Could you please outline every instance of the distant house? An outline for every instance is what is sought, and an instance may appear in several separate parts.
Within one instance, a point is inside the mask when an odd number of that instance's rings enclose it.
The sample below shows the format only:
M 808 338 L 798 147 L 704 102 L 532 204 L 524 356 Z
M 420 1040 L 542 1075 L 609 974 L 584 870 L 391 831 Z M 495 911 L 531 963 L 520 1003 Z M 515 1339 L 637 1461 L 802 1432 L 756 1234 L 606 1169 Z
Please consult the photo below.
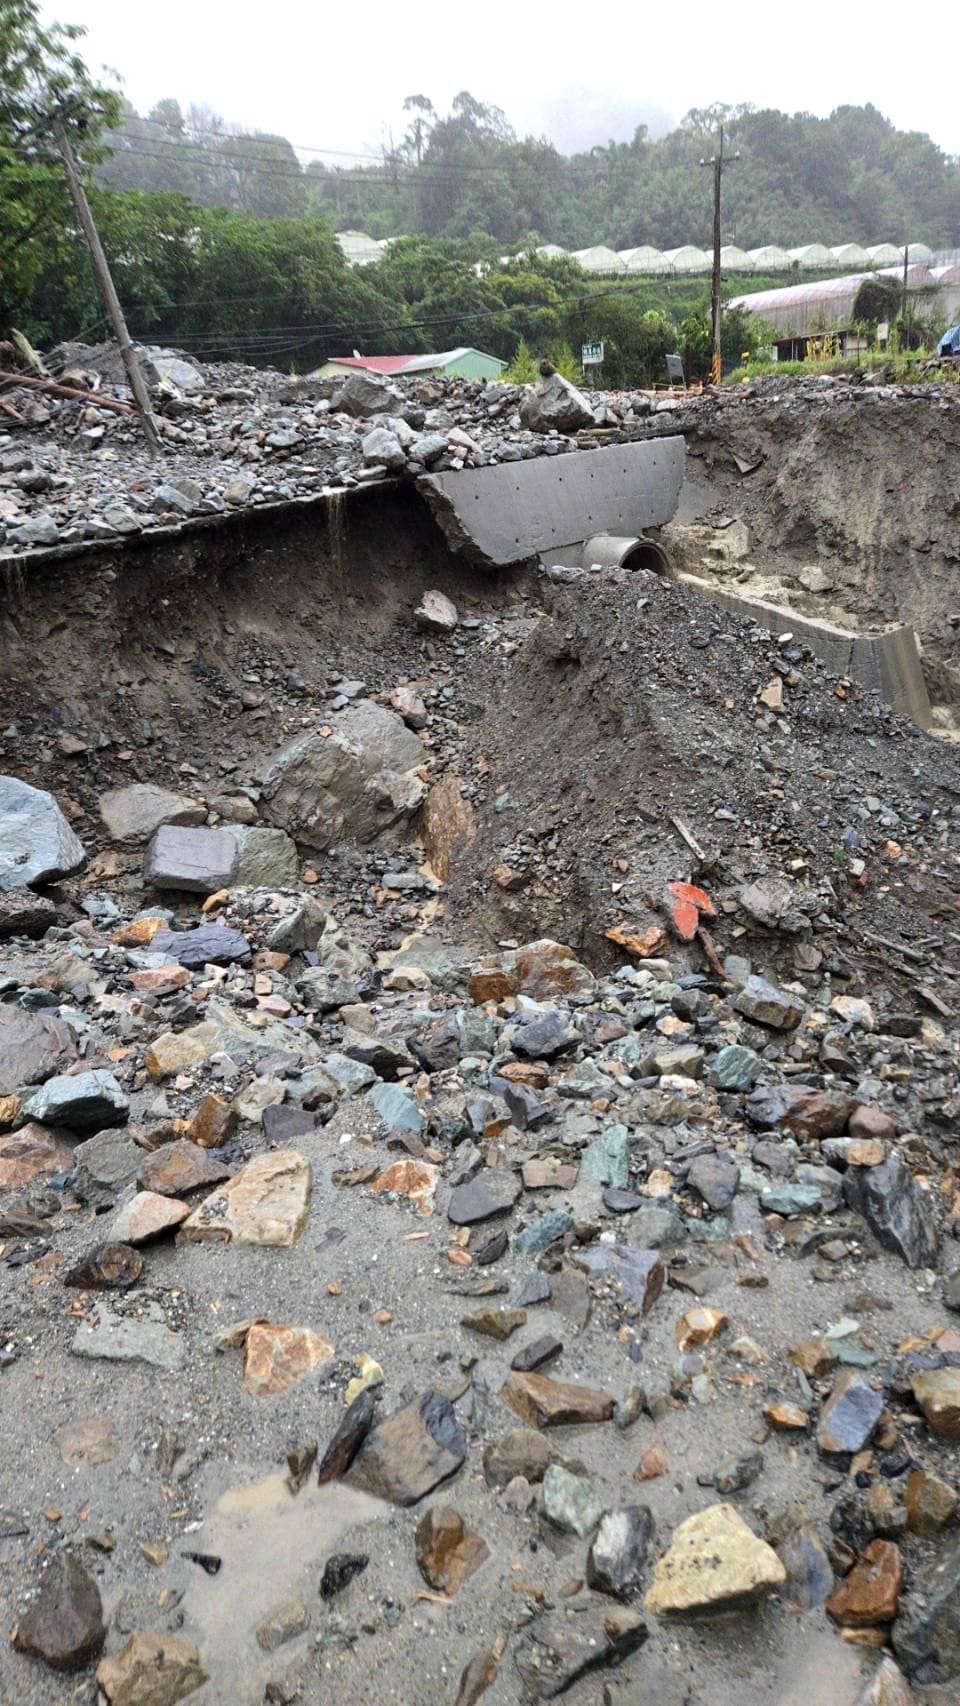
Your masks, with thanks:
M 429 354 L 385 356 L 373 355 L 355 355 L 330 358 L 309 377 L 322 377 L 344 375 L 360 370 L 387 376 L 454 376 L 478 379 L 498 379 L 508 364 L 499 358 L 472 348 L 461 347 L 449 351 Z

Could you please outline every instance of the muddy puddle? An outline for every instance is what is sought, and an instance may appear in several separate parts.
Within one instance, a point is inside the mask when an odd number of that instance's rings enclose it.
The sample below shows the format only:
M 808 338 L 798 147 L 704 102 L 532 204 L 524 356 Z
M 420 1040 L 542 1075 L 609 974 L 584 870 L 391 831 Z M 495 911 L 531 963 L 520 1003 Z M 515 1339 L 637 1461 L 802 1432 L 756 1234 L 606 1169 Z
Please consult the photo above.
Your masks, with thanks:
M 265 1684 L 299 1661 L 315 1639 L 323 1612 L 317 1590 L 324 1563 L 348 1531 L 390 1513 L 387 1505 L 364 1493 L 338 1484 L 321 1487 L 307 1484 L 295 1497 L 289 1490 L 285 1471 L 221 1492 L 201 1527 L 189 1537 L 190 1550 L 223 1561 L 213 1576 L 199 1566 L 182 1603 L 185 1634 L 198 1644 L 211 1681 L 195 1696 L 199 1706 L 251 1706 L 263 1701 Z M 272 1653 L 263 1651 L 255 1638 L 258 1625 L 289 1600 L 301 1600 L 311 1616 L 307 1630 Z M 357 1536 L 357 1549 L 364 1550 L 363 1536 Z

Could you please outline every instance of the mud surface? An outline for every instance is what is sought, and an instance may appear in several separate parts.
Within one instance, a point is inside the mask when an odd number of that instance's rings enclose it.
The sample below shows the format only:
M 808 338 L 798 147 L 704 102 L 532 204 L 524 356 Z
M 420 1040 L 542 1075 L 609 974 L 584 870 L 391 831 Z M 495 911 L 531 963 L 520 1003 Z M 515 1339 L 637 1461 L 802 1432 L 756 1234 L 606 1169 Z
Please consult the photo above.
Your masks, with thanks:
M 120 1192 L 76 1194 L 72 1174 L 0 1201 L 0 1212 L 33 1214 L 33 1229 L 0 1232 L 4 1436 L 2 1590 L 8 1628 L 22 1616 L 44 1558 L 72 1545 L 98 1580 L 112 1653 L 137 1629 L 195 1639 L 210 1672 L 202 1706 L 282 1702 L 453 1706 L 464 1664 L 499 1640 L 504 1653 L 483 1702 L 513 1706 L 524 1696 L 514 1653 L 544 1607 L 575 1620 L 601 1598 L 584 1586 L 587 1544 L 545 1520 L 536 1488 L 507 1498 L 484 1477 L 483 1450 L 518 1422 L 499 1394 L 518 1348 L 547 1333 L 564 1347 L 544 1374 L 623 1396 L 638 1383 L 646 1394 L 629 1426 L 564 1426 L 545 1435 L 583 1466 L 605 1508 L 648 1503 L 657 1529 L 644 1584 L 680 1521 L 721 1498 L 708 1482 L 728 1459 L 762 1449 L 759 1476 L 731 1498 L 757 1533 L 779 1538 L 803 1506 L 839 1579 L 871 1532 L 834 1515 L 841 1503 L 916 1466 L 955 1482 L 955 1444 L 929 1430 L 910 1396 L 911 1371 L 957 1357 L 943 1286 L 957 1265 L 958 787 L 954 754 L 794 645 L 645 572 L 605 571 L 558 581 L 531 567 L 493 578 L 454 559 L 410 486 L 353 493 L 335 508 L 239 515 L 211 530 L 84 553 L 7 576 L 0 619 L 0 768 L 54 794 L 89 853 L 86 869 L 51 889 L 60 935 L 0 942 L 1 1015 L 52 993 L 75 1020 L 87 1064 L 111 1068 L 130 1095 L 129 1132 L 145 1154 L 211 1090 L 231 1099 L 275 1075 L 287 1110 L 303 1102 L 299 1065 L 279 1051 L 261 1068 L 220 1055 L 156 1084 L 144 1064 L 159 1031 L 188 1032 L 220 1000 L 246 1021 L 264 997 L 251 969 L 201 968 L 176 995 L 139 1000 L 116 928 L 145 906 L 141 853 L 112 845 L 97 807 L 104 791 L 138 781 L 162 784 L 208 804 L 243 795 L 257 817 L 263 761 L 295 733 L 335 726 L 341 700 L 384 699 L 402 683 L 422 696 L 430 807 L 373 844 L 302 852 L 293 902 L 336 916 L 364 968 L 333 1010 L 316 1012 L 298 985 L 313 949 L 267 975 L 292 1052 L 307 1040 L 324 1058 L 371 1029 L 411 1053 L 400 1077 L 423 1114 L 421 1150 L 438 1170 L 433 1213 L 369 1188 L 377 1171 L 419 1152 L 358 1093 L 330 1103 L 290 1141 L 313 1168 L 308 1220 L 292 1249 L 154 1242 L 141 1284 L 110 1302 L 136 1321 L 157 1315 L 177 1338 L 179 1368 L 90 1360 L 71 1351 L 77 1326 L 105 1296 L 64 1287 L 63 1272 L 98 1242 Z M 650 1640 L 619 1668 L 572 1683 L 570 1705 L 859 1706 L 878 1648 L 842 1642 L 826 1613 L 780 1595 L 755 1610 L 679 1624 L 648 1617 Z M 763 401 L 733 429 L 704 423 L 690 443 L 717 500 L 743 515 L 787 584 L 793 564 L 830 558 L 843 587 L 859 551 L 869 556 L 861 612 L 899 618 L 889 545 L 877 519 L 886 485 L 871 405 L 850 403 L 867 467 L 860 515 L 848 503 L 857 467 L 836 406 L 801 426 L 827 446 L 819 491 L 800 504 L 784 412 Z M 821 1166 L 820 1135 L 754 1129 L 741 1094 L 719 1093 L 697 1074 L 733 1039 L 756 1050 L 762 1086 L 815 1088 L 888 1113 L 911 1185 L 937 1222 L 937 1266 L 907 1265 L 843 1199 L 781 1214 L 760 1200 L 779 1164 Z M 435 1388 L 450 1395 L 468 1445 L 464 1467 L 417 1506 L 381 1505 L 343 1483 L 288 1492 L 286 1454 L 331 1438 L 362 1356 L 382 1366 L 381 1415 Z M 497 1070 L 528 1058 L 511 1047 L 528 994 L 471 990 L 467 974 L 487 953 L 545 937 L 568 943 L 590 986 L 543 995 L 579 1039 L 542 1067 L 548 1122 L 539 1132 L 510 1124 Z M 480 1256 L 496 1219 L 463 1234 L 448 1217 L 452 1179 L 472 1147 L 480 1164 L 514 1170 L 544 1155 L 574 1166 L 564 1185 L 525 1188 L 497 1257 Z M 256 1319 L 308 1326 L 335 1346 L 330 1362 L 273 1399 L 242 1390 L 242 1351 L 223 1342 L 229 1329 Z M 614 1281 L 586 1276 L 582 1255 L 616 1239 L 640 1249 L 643 1211 L 669 1200 L 685 1217 L 660 1298 L 644 1317 Z M 427 1507 L 451 1503 L 491 1549 L 488 1560 L 450 1600 L 428 1588 L 415 1560 L 415 1529 Z M 883 1392 L 888 1424 L 858 1458 L 827 1458 L 812 1437 L 834 1374 L 851 1365 Z M 92 1671 L 62 1678 L 8 1647 L 0 1653 L 0 1696 L 34 1706 L 97 1700 Z M 613 1213 L 583 1151 L 621 1117 L 630 1128 L 630 1178 L 642 1215 Z M 687 1156 L 700 1145 L 743 1166 L 745 1184 L 719 1219 L 690 1194 Z M 795 1030 L 762 1029 L 734 1007 L 749 969 L 789 986 L 803 1016 Z M 953 668 L 924 581 L 921 523 L 915 516 L 897 547 L 938 668 Z M 554 1288 L 505 1343 L 463 1325 L 465 1313 L 512 1305 L 537 1273 Z M 281 901 L 239 890 L 214 903 L 212 919 L 245 929 L 261 951 Z M 692 880 L 709 891 L 710 933 L 684 943 L 671 928 L 667 883 Z M 56 1430 L 90 1417 L 110 1425 L 116 1449 L 103 1462 L 66 1464 Z M 763 925 L 742 901 L 744 887 L 772 876 L 803 906 L 800 926 Z M 936 1536 L 899 1532 L 910 1596 L 958 1533 L 954 1516 Z M 309 1609 L 309 1629 L 268 1656 L 252 1633 L 266 1615 L 294 1597 Z M 679 1317 L 702 1301 L 728 1322 L 693 1364 L 678 1356 Z M 831 1331 L 850 1350 L 805 1387 L 787 1351 Z M 331 1552 L 367 1553 L 369 1564 L 330 1605 L 318 1600 L 319 1577 Z M 460 622 L 447 636 L 422 630 L 414 610 L 430 587 L 454 599 Z M 902 1699 L 947 1706 L 959 1676 L 928 1662 Z M 272 1146 L 260 1116 L 243 1119 L 227 1155 L 231 1171 Z M 647 1065 L 646 1052 L 673 1043 L 705 1046 L 691 1077 Z M 663 931 L 656 974 L 606 935 Z M 553 1208 L 568 1214 L 560 1239 L 537 1256 L 521 1234 Z M 806 1405 L 810 1426 L 781 1432 L 763 1412 L 778 1398 Z M 165 896 L 180 926 L 199 922 L 201 897 Z M 947 529 L 932 547 L 947 585 L 955 542 Z M 607 1076 L 567 1095 L 566 1075 L 593 1067 Z M 761 465 L 746 477 L 729 461 L 732 442 Z M 431 1028 L 448 1020 L 462 1026 L 452 1054 Z M 625 1068 L 610 1051 L 623 1036 L 637 1050 Z M 947 501 L 930 472 L 928 510 Z M 187 1553 L 221 1558 L 210 1576 Z M 659 1473 L 633 1478 L 657 1451 Z

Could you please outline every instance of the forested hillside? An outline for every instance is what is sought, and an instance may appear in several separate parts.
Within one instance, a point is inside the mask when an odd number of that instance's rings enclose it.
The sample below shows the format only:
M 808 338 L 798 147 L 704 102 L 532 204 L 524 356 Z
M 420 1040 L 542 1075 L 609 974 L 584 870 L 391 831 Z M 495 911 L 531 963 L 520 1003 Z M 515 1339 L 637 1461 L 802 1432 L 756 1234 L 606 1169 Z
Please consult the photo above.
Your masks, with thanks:
M 604 341 L 604 381 L 616 387 L 664 379 L 664 354 L 680 350 L 692 378 L 707 372 L 710 359 L 709 286 L 703 278 L 597 280 L 564 255 L 551 259 L 535 252 L 539 243 L 673 246 L 709 237 L 711 175 L 699 167 L 722 119 L 739 158 L 725 179 L 724 236 L 741 244 L 921 239 L 937 246 L 960 242 L 960 167 L 925 137 L 900 133 L 873 108 L 843 108 L 827 119 L 719 108 L 690 113 L 675 133 L 655 142 L 639 129 L 631 144 L 608 144 L 565 160 L 545 141 L 517 138 L 503 114 L 462 92 L 442 117 L 423 94 L 407 98 L 407 132 L 386 156 L 336 166 L 312 156 L 303 139 L 237 134 L 206 108 L 183 111 L 169 98 L 143 117 L 90 77 L 76 44 L 83 31 L 42 23 L 38 0 L 0 0 L 0 336 L 14 326 L 46 348 L 62 339 L 102 337 L 107 322 L 65 183 L 56 137 L 59 122 L 66 123 L 131 330 L 138 339 L 169 342 L 208 359 L 233 358 L 308 370 L 332 354 L 417 352 L 472 344 L 523 366 L 546 354 L 571 373 L 582 342 Z M 350 225 L 399 238 L 375 267 L 349 268 L 333 233 Z M 724 353 L 729 362 L 764 339 L 758 320 L 732 311 L 724 316 Z M 723 288 L 734 295 L 743 281 L 731 278 Z
M 463 91 L 445 116 L 422 94 L 407 99 L 408 130 L 396 146 L 377 157 L 337 165 L 310 156 L 308 139 L 233 133 L 208 109 L 192 108 L 185 116 L 174 99 L 163 100 L 144 118 L 127 106 L 100 181 L 118 189 L 179 190 L 195 202 L 274 218 L 326 213 L 338 227 L 358 227 L 380 237 L 412 232 L 456 238 L 482 231 L 504 246 L 535 237 L 572 248 L 603 242 L 619 248 L 645 243 L 664 248 L 709 240 L 711 182 L 698 163 L 713 147 L 719 122 L 724 122 L 730 147 L 742 155 L 725 180 L 725 237 L 741 245 L 924 240 L 936 248 L 960 243 L 960 166 L 924 135 L 899 131 L 875 107 L 840 107 L 826 119 L 741 106 L 692 110 L 672 133 L 653 141 L 641 125 L 630 143 L 598 142 L 589 152 L 565 158 L 546 140 L 517 137 L 504 114 Z

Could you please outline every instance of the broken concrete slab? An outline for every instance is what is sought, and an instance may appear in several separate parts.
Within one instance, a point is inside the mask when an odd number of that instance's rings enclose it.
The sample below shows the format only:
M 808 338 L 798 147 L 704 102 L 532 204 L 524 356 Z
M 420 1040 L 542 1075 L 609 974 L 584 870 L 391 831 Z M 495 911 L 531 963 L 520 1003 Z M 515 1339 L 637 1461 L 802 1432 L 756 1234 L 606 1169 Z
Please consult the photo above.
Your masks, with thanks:
M 685 468 L 685 441 L 679 436 L 601 448 L 588 455 L 563 459 L 563 479 L 559 481 L 554 457 L 425 475 L 417 482 L 452 548 L 486 567 L 504 566 L 539 556 L 553 562 L 578 553 L 586 535 L 603 529 L 619 535 L 637 535 L 674 517 Z

